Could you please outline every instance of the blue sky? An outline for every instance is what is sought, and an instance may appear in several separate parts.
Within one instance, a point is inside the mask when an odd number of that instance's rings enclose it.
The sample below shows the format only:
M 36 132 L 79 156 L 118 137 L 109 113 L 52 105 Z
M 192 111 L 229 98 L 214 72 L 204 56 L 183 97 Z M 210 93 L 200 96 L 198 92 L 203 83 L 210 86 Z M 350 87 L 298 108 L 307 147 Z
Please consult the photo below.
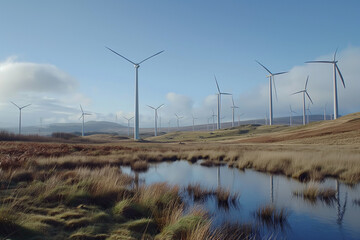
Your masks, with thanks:
M 277 78 L 278 102 L 274 102 L 274 117 L 288 115 L 288 104 L 301 113 L 301 99 L 288 95 L 302 87 L 309 73 L 309 91 L 314 101 L 311 112 L 320 114 L 327 103 L 329 113 L 332 109 L 332 71 L 330 66 L 306 66 L 303 61 L 333 57 L 334 49 L 339 48 L 338 61 L 347 85 L 345 90 L 339 85 L 340 115 L 360 111 L 360 106 L 355 102 L 360 86 L 355 75 L 359 73 L 360 49 L 360 34 L 358 30 L 360 2 L 356 1 L 225 1 L 54 1 L 1 1 L 0 14 L 0 88 L 0 110 L 2 126 L 16 126 L 17 111 L 8 101 L 14 101 L 20 104 L 34 103 L 24 114 L 24 125 L 37 125 L 41 116 L 46 123 L 61 122 L 76 122 L 80 116 L 78 106 L 81 102 L 86 110 L 94 114 L 88 120 L 115 120 L 115 114 L 131 116 L 133 112 L 134 96 L 134 69 L 132 65 L 107 50 L 104 46 L 108 46 L 134 61 L 139 61 L 161 50 L 165 52 L 146 62 L 139 68 L 139 82 L 141 126 L 150 126 L 154 114 L 146 105 L 165 105 L 161 112 L 164 122 L 172 119 L 175 112 L 186 117 L 182 123 L 191 124 L 191 113 L 199 117 L 199 122 L 205 123 L 208 116 L 216 106 L 214 74 L 217 76 L 221 89 L 233 93 L 235 101 L 246 118 L 264 117 L 268 108 L 266 72 L 253 60 L 258 60 L 273 71 L 290 71 L 290 74 Z M 223 97 L 223 115 L 230 121 L 230 98 Z

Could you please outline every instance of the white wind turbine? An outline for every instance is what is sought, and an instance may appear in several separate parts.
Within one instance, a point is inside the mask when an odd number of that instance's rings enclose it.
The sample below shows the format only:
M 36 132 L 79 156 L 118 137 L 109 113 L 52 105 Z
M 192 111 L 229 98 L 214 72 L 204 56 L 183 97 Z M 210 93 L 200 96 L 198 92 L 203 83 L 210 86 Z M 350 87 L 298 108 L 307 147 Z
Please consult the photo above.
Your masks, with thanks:
M 305 97 L 305 93 L 313 105 L 313 102 L 310 96 L 307 91 L 307 87 L 309 76 L 308 76 L 306 81 L 304 90 L 299 91 L 292 94 L 291 95 L 297 94 L 299 93 L 303 93 L 303 125 L 307 124 L 306 123 L 306 116 L 305 101 L 306 100 Z
M 295 113 L 296 115 L 296 112 L 292 110 L 291 104 L 290 106 L 289 104 L 290 112 L 290 122 L 289 123 L 291 127 L 292 125 L 292 113 Z
M 217 97 L 217 121 L 218 119 L 217 125 L 217 129 L 221 129 L 221 118 L 220 114 L 221 102 L 221 95 L 231 95 L 233 94 L 222 92 L 221 93 L 215 74 L 214 76 L 218 92 Z
M 244 115 L 244 113 L 242 113 L 238 115 L 238 125 L 239 127 L 241 122 L 240 121 L 240 117 Z
M 162 104 L 160 105 L 156 108 L 149 105 L 147 105 L 148 107 L 153 109 L 154 111 L 154 115 L 155 113 L 154 117 L 154 121 L 155 125 L 154 130 L 154 135 L 157 136 L 157 119 L 158 117 L 157 110 L 163 106 L 165 104 Z
M 233 96 L 232 97 L 232 104 L 234 105 L 231 106 L 232 110 L 232 127 L 236 126 L 234 124 L 235 119 L 234 114 L 235 108 L 240 108 L 237 106 L 235 106 Z
M 92 115 L 89 113 L 85 113 L 83 110 L 82 106 L 80 104 L 80 108 L 82 112 L 82 113 L 81 117 L 79 119 L 83 118 L 82 119 L 82 136 L 84 136 L 84 121 L 85 115 Z
M 327 102 L 324 107 L 324 120 L 328 120 L 326 118 L 326 112 Z
M 177 128 L 179 131 L 179 127 L 180 123 L 179 125 L 179 120 L 183 118 L 183 116 L 178 116 L 175 112 L 175 115 L 177 119 Z
M 22 109 L 27 107 L 31 105 L 32 104 L 30 104 L 20 107 L 18 105 L 11 101 L 12 104 L 16 106 L 19 110 L 19 127 L 18 131 L 20 136 L 21 132 L 21 115 L 22 117 L 21 113 Z
M 124 116 L 122 117 L 128 121 L 128 138 L 130 135 L 130 121 L 135 117 L 128 118 Z
M 218 115 L 215 115 L 213 108 L 212 110 L 212 115 L 213 125 L 212 129 L 214 132 L 215 128 L 215 117 Z
M 269 106 L 270 118 L 269 116 L 270 121 L 270 125 L 274 124 L 273 123 L 273 109 L 272 92 L 272 84 L 274 85 L 275 95 L 277 99 L 277 95 L 275 81 L 275 76 L 287 73 L 288 72 L 285 72 L 273 73 L 258 61 L 256 59 L 256 62 L 264 68 L 269 74 L 269 75 L 265 76 L 269 78 Z
M 312 114 L 310 110 L 310 103 L 308 103 L 308 105 L 306 109 L 307 113 L 307 121 L 308 125 L 310 123 L 309 119 L 310 121 L 310 114 Z
M 194 131 L 195 127 L 194 128 L 195 124 L 195 120 L 199 118 L 195 118 L 193 114 L 192 116 L 193 122 L 193 127 L 192 131 Z
M 334 80 L 333 84 L 334 90 L 334 119 L 337 119 L 338 117 L 338 108 L 337 89 L 337 85 L 336 72 L 338 72 L 344 88 L 345 88 L 345 83 L 342 75 L 337 64 L 336 58 L 337 48 L 336 51 L 335 50 L 333 61 L 308 61 L 304 63 L 328 63 L 333 64 L 333 70 Z
M 134 139 L 137 140 L 139 139 L 139 114 L 138 89 L 138 69 L 142 63 L 155 56 L 165 51 L 161 51 L 153 55 L 152 55 L 137 63 L 136 63 L 121 55 L 115 51 L 107 47 L 106 48 L 134 65 L 135 69 L 135 114 L 134 119 L 135 117 L 134 135 Z

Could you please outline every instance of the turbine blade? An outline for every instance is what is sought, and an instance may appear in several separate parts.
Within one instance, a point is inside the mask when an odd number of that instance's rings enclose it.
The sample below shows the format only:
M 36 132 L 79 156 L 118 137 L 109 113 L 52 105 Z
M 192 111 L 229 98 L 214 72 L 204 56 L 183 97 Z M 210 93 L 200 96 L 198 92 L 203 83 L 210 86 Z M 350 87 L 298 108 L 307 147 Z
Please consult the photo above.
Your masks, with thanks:
M 83 113 L 84 113 L 83 109 L 80 103 L 80 108 L 82 112 Z
M 165 105 L 163 104 L 162 104 L 155 109 L 158 109 L 160 108 Z
M 272 74 L 269 69 L 267 69 L 264 65 L 259 62 L 260 61 L 255 60 L 258 64 L 262 66 L 271 76 Z
M 334 61 L 335 63 L 336 56 L 338 49 L 337 47 L 336 50 L 334 54 Z
M 134 65 L 138 65 L 137 64 L 125 57 L 113 50 L 105 46 L 108 50 L 112 51 L 112 52 L 121 57 Z
M 31 105 L 32 104 L 27 104 L 29 105 L 26 105 L 20 108 L 22 109 L 27 107 Z
M 284 74 L 289 72 L 278 72 L 280 73 L 276 73 L 272 74 L 273 76 L 278 75 Z
M 293 95 L 304 92 L 304 90 L 303 90 L 290 94 Z
M 215 74 L 214 76 L 215 80 L 218 91 L 219 94 L 221 94 L 221 93 L 217 80 Z
M 334 63 L 334 61 L 307 61 L 304 63 Z
M 342 83 L 345 89 L 345 83 L 342 75 L 336 63 L 335 64 L 337 71 L 338 72 L 341 79 Z
M 305 83 L 305 88 L 303 89 L 307 90 L 307 87 L 309 76 L 307 76 L 306 85 Z
M 134 116 L 129 119 L 130 120 L 131 120 L 135 117 Z
M 156 56 L 157 55 L 162 54 L 160 53 L 164 52 L 164 50 L 161 51 L 145 59 L 138 63 L 139 64 L 140 64 L 151 58 Z
M 220 93 L 220 95 L 233 95 L 230 93 Z
M 312 104 L 313 104 L 313 102 L 310 96 L 306 90 L 305 92 Z
M 235 106 L 233 96 L 232 95 L 232 100 L 233 108 Z
M 146 105 L 149 107 L 155 110 L 155 108 L 149 105 Z
M 124 116 L 123 117 L 123 118 L 129 121 L 129 119 Z
M 83 118 L 83 114 L 82 114 L 79 119 Z
M 20 109 L 20 108 L 17 104 L 13 103 L 15 102 L 9 101 L 18 108 Z
M 93 115 L 90 113 L 84 113 L 84 115 Z
M 175 116 L 178 118 L 179 118 L 177 114 L 175 112 Z

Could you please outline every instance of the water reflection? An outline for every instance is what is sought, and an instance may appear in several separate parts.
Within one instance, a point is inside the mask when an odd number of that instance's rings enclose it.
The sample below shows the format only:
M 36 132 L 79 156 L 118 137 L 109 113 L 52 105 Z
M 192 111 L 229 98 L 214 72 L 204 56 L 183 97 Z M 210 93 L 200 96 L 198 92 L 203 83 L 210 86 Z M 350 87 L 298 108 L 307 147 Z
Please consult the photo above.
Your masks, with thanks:
M 360 192 L 359 184 L 351 188 L 332 179 L 327 179 L 318 186 L 322 188 L 328 188 L 336 186 L 336 196 L 331 205 L 321 200 L 310 204 L 302 198 L 293 197 L 292 192 L 298 189 L 302 189 L 307 185 L 292 179 L 276 175 L 268 175 L 250 170 L 240 171 L 226 166 L 204 167 L 197 163 L 191 165 L 186 161 L 177 161 L 170 163 L 161 163 L 157 165 L 152 165 L 146 173 L 140 173 L 136 176 L 138 185 L 160 182 L 179 185 L 182 190 L 190 184 L 198 183 L 201 187 L 215 190 L 219 187 L 241 194 L 235 205 L 229 204 L 224 206 L 218 202 L 215 196 L 211 196 L 202 201 L 196 203 L 193 197 L 188 197 L 187 204 L 200 204 L 207 209 L 212 217 L 213 224 L 217 225 L 225 222 L 258 224 L 261 229 L 261 236 L 273 236 L 274 232 L 278 238 L 301 239 L 360 239 L 360 207 L 355 204 L 348 204 L 348 199 L 358 199 Z M 290 213 L 285 224 L 272 226 L 259 222 L 254 215 L 258 208 L 267 204 L 275 205 L 277 209 L 286 208 Z M 129 167 L 121 167 L 125 173 L 134 174 Z

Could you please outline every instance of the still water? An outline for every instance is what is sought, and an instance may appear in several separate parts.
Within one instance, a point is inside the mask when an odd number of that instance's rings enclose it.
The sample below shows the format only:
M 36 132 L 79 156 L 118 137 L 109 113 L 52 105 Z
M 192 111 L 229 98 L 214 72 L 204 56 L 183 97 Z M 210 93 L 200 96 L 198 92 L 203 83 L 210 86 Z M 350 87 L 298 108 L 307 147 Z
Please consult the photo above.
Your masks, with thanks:
M 261 236 L 265 238 L 271 236 L 280 239 L 360 239 L 360 206 L 353 201 L 360 198 L 360 184 L 351 187 L 332 179 L 319 183 L 319 188 L 330 188 L 338 190 L 336 200 L 329 203 L 321 201 L 312 202 L 293 195 L 293 191 L 304 189 L 306 184 L 293 179 L 282 176 L 261 173 L 251 170 L 241 171 L 226 166 L 214 167 L 204 167 L 197 163 L 192 163 L 185 161 L 176 161 L 174 162 L 165 162 L 151 165 L 147 172 L 139 173 L 139 181 L 146 184 L 161 182 L 186 187 L 190 184 L 197 183 L 204 187 L 214 189 L 220 186 L 240 195 L 238 203 L 225 208 L 218 205 L 216 199 L 211 197 L 204 201 L 199 203 L 185 197 L 185 201 L 191 206 L 195 204 L 200 205 L 208 211 L 213 218 L 215 225 L 224 222 L 251 223 L 259 228 Z M 262 223 L 255 215 L 255 211 L 260 207 L 271 203 L 280 208 L 285 208 L 289 213 L 287 220 L 284 224 L 278 225 Z M 135 175 L 129 167 L 121 167 L 124 173 Z

